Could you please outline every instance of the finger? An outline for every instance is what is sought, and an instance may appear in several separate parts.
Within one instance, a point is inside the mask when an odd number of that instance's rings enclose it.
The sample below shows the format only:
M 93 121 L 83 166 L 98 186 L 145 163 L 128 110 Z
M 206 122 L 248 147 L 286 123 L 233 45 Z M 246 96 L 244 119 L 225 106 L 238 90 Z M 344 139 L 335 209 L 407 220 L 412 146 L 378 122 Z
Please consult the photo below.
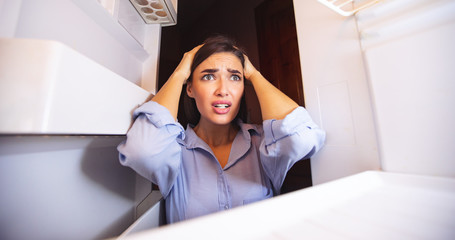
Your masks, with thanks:
M 190 52 L 191 53 L 195 54 L 203 45 L 204 44 L 201 44 L 193 48 Z

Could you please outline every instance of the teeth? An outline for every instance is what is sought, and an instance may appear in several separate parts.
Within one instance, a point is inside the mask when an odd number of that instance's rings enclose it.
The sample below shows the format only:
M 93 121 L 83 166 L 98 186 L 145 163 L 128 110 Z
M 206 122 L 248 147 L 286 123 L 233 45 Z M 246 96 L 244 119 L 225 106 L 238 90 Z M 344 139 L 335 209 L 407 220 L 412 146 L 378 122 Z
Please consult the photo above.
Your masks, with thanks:
M 214 105 L 216 108 L 227 108 L 230 106 L 227 104 L 218 104 Z

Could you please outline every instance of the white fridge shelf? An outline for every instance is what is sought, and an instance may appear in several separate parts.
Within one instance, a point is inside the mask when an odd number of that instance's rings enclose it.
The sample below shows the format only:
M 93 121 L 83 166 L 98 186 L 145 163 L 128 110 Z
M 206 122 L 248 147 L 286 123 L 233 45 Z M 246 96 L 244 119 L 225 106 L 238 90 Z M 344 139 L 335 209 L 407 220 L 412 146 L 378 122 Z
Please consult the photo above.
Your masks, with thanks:
M 125 238 L 138 240 L 143 239 L 240 239 L 381 239 L 452 239 L 455 235 L 455 179 L 414 175 L 400 174 L 372 171 L 362 173 L 331 182 L 277 197 L 244 207 L 210 215 L 203 217 L 134 234 Z
M 149 93 L 143 89 L 114 73 L 110 70 L 63 44 L 55 41 L 31 39 L 0 39 L 0 134 L 69 134 L 122 135 L 126 133 L 131 123 L 131 113 L 134 108 L 145 101 Z

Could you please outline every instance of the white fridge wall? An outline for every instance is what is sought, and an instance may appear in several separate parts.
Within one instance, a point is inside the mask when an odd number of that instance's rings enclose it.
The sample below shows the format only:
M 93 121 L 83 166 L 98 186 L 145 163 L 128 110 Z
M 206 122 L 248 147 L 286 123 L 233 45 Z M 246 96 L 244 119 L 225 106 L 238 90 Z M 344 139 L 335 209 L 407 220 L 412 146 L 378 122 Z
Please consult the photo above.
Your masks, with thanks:
M 316 1 L 306 1 L 294 0 L 294 6 L 299 46 L 301 66 L 306 107 L 312 116 L 327 132 L 326 145 L 311 161 L 313 184 L 318 184 L 368 170 L 376 170 L 380 168 L 372 108 L 369 94 L 368 83 L 363 62 L 358 33 L 354 19 L 342 17 Z
M 327 132 L 326 145 L 318 155 L 312 159 L 313 182 L 316 184 L 369 169 L 379 169 L 392 172 L 455 177 L 455 149 L 452 145 L 455 141 L 455 115 L 453 104 L 455 100 L 455 64 L 455 14 L 455 2 L 448 0 L 418 0 L 384 1 L 372 7 L 359 12 L 356 17 L 344 17 L 336 14 L 316 1 L 296 1 L 294 3 L 304 86 L 307 108 L 310 112 Z
M 117 145 L 125 137 L 79 136 L 0 136 L 0 239 L 101 239 L 117 236 L 134 221 L 135 191 L 136 174 L 133 170 L 121 166 L 118 160 Z
M 449 177 L 455 177 L 455 133 L 455 45 L 455 2 L 442 0 L 421 0 L 417 2 L 410 1 L 399 8 L 394 5 L 389 7 L 386 3 L 395 4 L 401 1 L 385 1 L 383 5 L 379 4 L 358 16 L 360 20 L 360 29 L 364 38 L 362 42 L 365 48 L 365 56 L 371 84 L 372 96 L 375 108 L 378 136 L 382 166 L 385 171 Z M 385 16 L 391 9 L 396 11 L 394 15 Z
M 131 112 L 136 105 L 144 101 L 149 92 L 154 92 L 155 88 L 161 29 L 159 25 L 141 25 L 144 36 L 143 41 L 138 41 L 123 27 L 125 12 L 118 13 L 118 19 L 108 14 L 96 0 L 23 0 L 13 1 L 0 1 L 0 38 L 13 38 L 4 41 L 28 41 L 32 44 L 41 42 L 52 50 L 42 59 L 33 59 L 35 55 L 42 53 L 43 48 L 31 49 L 22 49 L 21 55 L 27 60 L 12 67 L 2 63 L 5 71 L 0 71 L 1 83 L 9 89 L 2 97 L 15 91 L 17 99 L 4 99 L 1 116 L 9 116 L 14 112 L 24 114 L 16 120 L 33 118 L 31 113 L 37 113 L 38 118 L 53 115 L 33 108 L 48 100 L 48 110 L 54 108 L 57 121 L 29 121 L 38 128 L 22 131 L 0 130 L 0 239 L 98 239 L 116 236 L 126 229 L 135 219 L 136 208 L 146 197 L 151 195 L 151 184 L 135 174 L 131 169 L 120 166 L 116 146 L 124 137 L 112 136 L 93 136 L 92 134 L 125 134 L 131 121 Z M 72 118 L 70 114 L 61 112 L 62 108 L 71 112 L 77 109 L 86 116 L 82 119 Z M 99 116 L 91 115 L 90 111 L 97 108 L 102 109 Z M 105 118 L 110 114 L 120 114 L 112 122 Z M 71 66 L 84 67 L 85 71 L 74 72 Z M 34 134 L 56 134 L 75 134 L 70 136 L 55 135 L 39 136 Z M 58 68 L 50 68 L 44 60 L 50 60 Z M 73 73 L 62 73 L 63 68 L 72 69 Z M 14 80 L 6 76 L 11 73 L 19 78 Z M 10 134 L 29 134 L 16 137 Z M 90 121 L 96 123 L 80 127 Z M 78 134 L 91 134 L 90 136 L 78 136 Z M 140 90 L 135 84 L 146 88 Z M 118 0 L 128 4 L 129 0 Z M 55 102 L 55 96 L 62 101 Z M 13 101 L 18 106 L 12 108 Z M 60 130 L 50 129 L 59 126 Z M 5 52 L 1 52 L 0 56 L 5 56 Z M 6 63 L 10 63 L 9 59 L 4 59 Z M 122 97 L 129 99 L 123 102 Z

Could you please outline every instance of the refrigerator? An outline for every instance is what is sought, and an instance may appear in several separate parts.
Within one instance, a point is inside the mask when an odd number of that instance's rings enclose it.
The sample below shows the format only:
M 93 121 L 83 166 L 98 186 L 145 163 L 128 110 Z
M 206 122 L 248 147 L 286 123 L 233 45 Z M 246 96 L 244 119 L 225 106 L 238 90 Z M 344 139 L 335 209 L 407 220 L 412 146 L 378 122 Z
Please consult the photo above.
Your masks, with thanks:
M 328 135 L 324 148 L 311 159 L 313 187 L 276 197 L 272 199 L 176 224 L 163 226 L 161 196 L 147 180 L 119 164 L 116 146 L 123 140 L 132 120 L 131 112 L 156 92 L 157 73 L 162 27 L 176 24 L 177 1 L 133 0 L 1 0 L 0 8 L 0 239 L 179 239 L 183 238 L 220 239 L 453 239 L 455 235 L 455 107 L 455 0 L 357 0 L 351 1 L 293 0 L 306 108 Z M 144 7 L 163 11 L 162 17 L 148 14 Z

